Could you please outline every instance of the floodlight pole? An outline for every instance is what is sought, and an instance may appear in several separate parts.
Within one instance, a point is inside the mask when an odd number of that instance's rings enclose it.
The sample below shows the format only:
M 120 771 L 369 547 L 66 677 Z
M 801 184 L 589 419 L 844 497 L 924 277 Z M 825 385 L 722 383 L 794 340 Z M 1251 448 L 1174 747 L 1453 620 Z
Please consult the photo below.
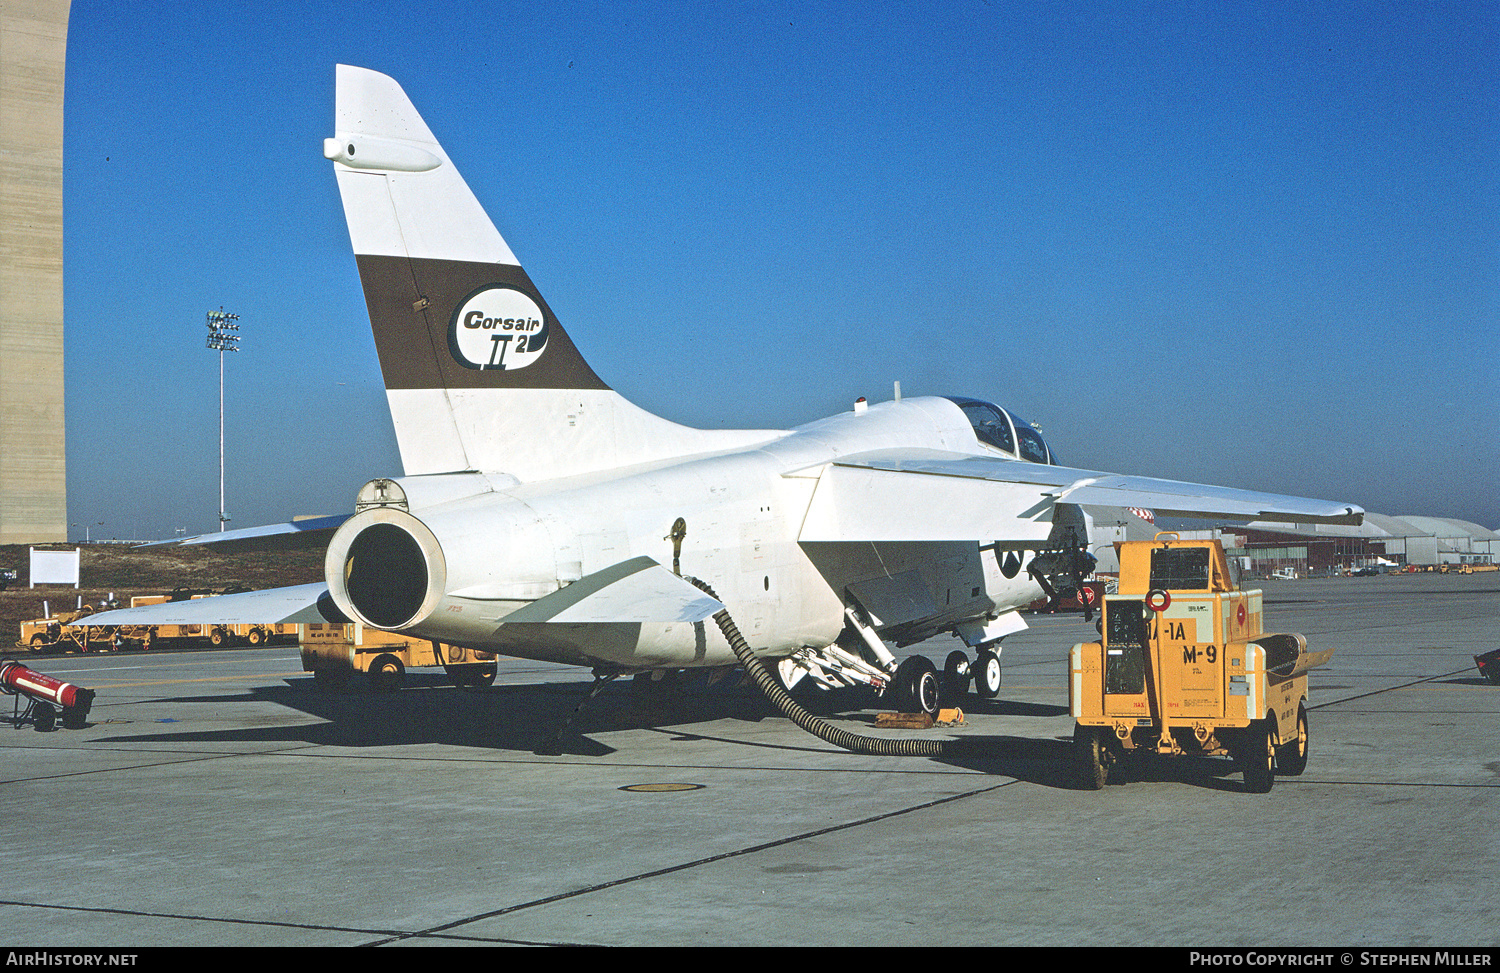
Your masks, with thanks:
M 220 468 L 220 496 L 219 513 L 220 531 L 224 533 L 229 518 L 225 511 L 224 361 L 224 350 L 237 351 L 238 335 L 233 333 L 238 331 L 238 315 L 224 311 L 222 307 L 217 311 L 211 311 L 206 314 L 208 331 L 207 348 L 219 351 L 219 446 Z
M 220 494 L 219 513 L 220 531 L 225 532 L 227 518 L 225 512 L 225 439 L 224 404 L 224 352 L 222 347 L 219 351 L 219 448 L 220 470 Z

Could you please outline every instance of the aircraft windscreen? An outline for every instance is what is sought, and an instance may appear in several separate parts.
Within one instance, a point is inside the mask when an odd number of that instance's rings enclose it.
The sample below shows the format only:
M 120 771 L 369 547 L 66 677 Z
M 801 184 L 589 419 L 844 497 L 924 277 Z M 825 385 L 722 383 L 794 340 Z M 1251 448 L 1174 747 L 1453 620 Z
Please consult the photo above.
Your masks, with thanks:
M 961 408 L 980 442 L 1019 457 L 1026 461 L 1045 465 L 1054 462 L 1039 432 L 1030 424 L 1001 408 L 985 401 L 963 397 L 949 396 L 948 398 Z
M 1016 452 L 1011 426 L 1004 411 L 989 403 L 977 400 L 954 397 L 950 397 L 963 411 L 980 442 L 1012 454 Z
M 1020 454 L 1022 459 L 1032 463 L 1048 464 L 1048 453 L 1046 445 L 1039 432 L 1028 423 L 1016 417 L 1012 416 L 1017 437 L 1020 443 Z

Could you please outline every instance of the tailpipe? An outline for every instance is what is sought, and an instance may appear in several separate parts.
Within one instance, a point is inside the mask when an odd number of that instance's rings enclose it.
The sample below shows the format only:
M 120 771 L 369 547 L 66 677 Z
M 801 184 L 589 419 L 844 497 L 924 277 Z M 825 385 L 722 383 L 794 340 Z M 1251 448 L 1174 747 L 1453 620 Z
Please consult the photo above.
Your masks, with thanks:
M 331 540 L 325 558 L 325 577 L 332 599 L 345 614 L 372 628 L 399 631 L 417 625 L 433 613 L 444 593 L 448 573 L 441 546 L 432 531 L 416 517 L 390 506 L 366 509 L 347 520 Z

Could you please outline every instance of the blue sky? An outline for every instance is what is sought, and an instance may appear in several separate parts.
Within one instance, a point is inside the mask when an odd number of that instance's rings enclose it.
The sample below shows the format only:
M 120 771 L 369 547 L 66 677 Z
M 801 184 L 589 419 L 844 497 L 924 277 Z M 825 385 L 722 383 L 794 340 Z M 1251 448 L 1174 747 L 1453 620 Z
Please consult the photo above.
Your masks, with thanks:
M 1037 422 L 1067 464 L 1350 501 L 1382 513 L 1456 516 L 1500 528 L 1500 7 L 1482 3 L 1013 3 L 996 0 L 875 4 L 741 3 L 110 3 L 74 0 L 69 21 L 64 189 L 70 517 L 76 536 L 151 538 L 215 530 L 218 507 L 218 361 L 204 346 L 204 312 L 222 306 L 241 315 L 242 351 L 226 357 L 227 505 L 235 527 L 348 510 L 361 482 L 400 471 L 363 299 L 323 138 L 332 134 L 334 64 L 383 70 L 402 84 L 596 371 L 626 397 L 673 420 L 709 427 L 788 427 L 848 408 L 856 397 L 958 393 L 993 400 Z

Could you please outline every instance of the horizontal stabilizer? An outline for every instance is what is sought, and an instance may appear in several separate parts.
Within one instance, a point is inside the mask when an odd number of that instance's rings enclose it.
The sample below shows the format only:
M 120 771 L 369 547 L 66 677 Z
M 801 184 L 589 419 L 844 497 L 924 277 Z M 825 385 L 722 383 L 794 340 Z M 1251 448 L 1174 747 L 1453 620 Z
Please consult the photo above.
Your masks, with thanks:
M 310 541 L 315 538 L 327 539 L 351 514 L 341 514 L 321 517 L 313 517 L 286 523 L 246 528 L 153 542 L 137 546 L 145 547 L 217 545 L 230 545 L 236 550 L 251 548 L 265 550 Z
M 1091 471 L 934 450 L 885 450 L 843 457 L 822 473 L 799 540 L 804 541 L 922 541 L 1047 537 L 1052 505 L 1063 503 L 1150 508 L 1160 515 L 1254 519 L 1282 522 L 1360 524 L 1364 511 L 1356 505 L 1146 477 Z
M 724 605 L 666 569 L 649 557 L 642 556 L 620 563 L 587 576 L 506 616 L 502 623 L 569 623 L 578 624 L 699 622 L 724 609 Z
M 345 622 L 349 621 L 332 602 L 326 584 L 317 582 L 304 585 L 239 593 L 102 612 L 87 616 L 74 623 L 80 626 L 258 624 Z

